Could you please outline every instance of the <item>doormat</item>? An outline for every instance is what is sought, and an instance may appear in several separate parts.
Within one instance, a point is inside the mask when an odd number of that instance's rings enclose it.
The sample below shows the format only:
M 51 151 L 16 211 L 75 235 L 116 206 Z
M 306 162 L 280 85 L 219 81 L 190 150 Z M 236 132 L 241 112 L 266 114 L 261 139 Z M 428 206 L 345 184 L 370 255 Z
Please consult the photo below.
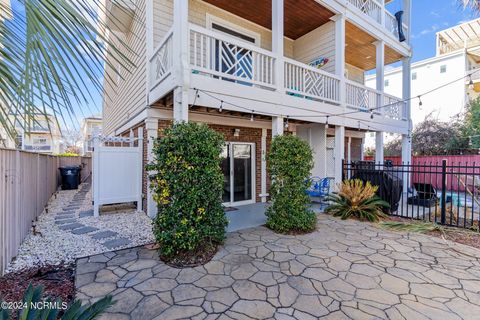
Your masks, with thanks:
M 224 212 L 226 212 L 238 210 L 238 208 L 232 207 L 224 207 Z

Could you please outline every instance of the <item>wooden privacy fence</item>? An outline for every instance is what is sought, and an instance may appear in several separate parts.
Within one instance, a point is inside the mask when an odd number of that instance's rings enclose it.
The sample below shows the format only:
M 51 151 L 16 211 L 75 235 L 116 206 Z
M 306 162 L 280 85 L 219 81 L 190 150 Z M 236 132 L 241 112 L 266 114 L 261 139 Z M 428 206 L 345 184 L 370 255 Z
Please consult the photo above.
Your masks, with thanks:
M 79 165 L 83 163 L 86 172 L 90 173 L 91 163 L 90 158 L 82 157 L 61 157 L 37 153 L 6 149 L 0 149 L 0 275 L 2 275 L 7 265 L 16 254 L 23 240 L 29 232 L 33 222 L 42 213 L 50 198 L 58 189 L 60 179 L 58 167 L 64 165 Z

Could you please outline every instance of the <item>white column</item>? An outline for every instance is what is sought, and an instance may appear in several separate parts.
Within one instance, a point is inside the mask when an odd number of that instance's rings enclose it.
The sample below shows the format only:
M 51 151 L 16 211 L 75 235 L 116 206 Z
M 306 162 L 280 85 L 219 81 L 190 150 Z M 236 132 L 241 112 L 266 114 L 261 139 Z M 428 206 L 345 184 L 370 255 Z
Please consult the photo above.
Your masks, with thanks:
M 155 140 L 158 138 L 158 119 L 150 118 L 145 120 L 145 124 L 147 137 L 147 162 L 149 163 L 154 160 L 153 148 Z M 145 208 L 147 215 L 153 218 L 157 215 L 157 205 L 153 198 L 153 193 L 150 189 L 150 182 L 148 178 L 148 172 L 147 175 L 147 208 Z
M 364 157 L 365 141 L 365 137 L 362 137 L 361 140 L 361 151 L 360 160 L 363 161 L 364 161 Z
M 384 136 L 383 132 L 379 131 L 377 133 L 376 131 L 375 140 L 376 144 L 375 149 L 375 163 L 383 163 L 384 159 L 384 151 L 383 147 L 384 143 Z
M 261 192 L 260 196 L 261 198 L 261 202 L 266 202 L 267 200 L 267 167 L 266 163 L 267 143 L 267 129 L 262 129 L 261 144 Z
M 174 102 L 173 106 L 174 112 L 173 117 L 175 122 L 188 121 L 188 107 L 190 75 L 188 57 L 189 43 L 188 20 L 188 0 L 174 0 L 173 30 L 174 75 L 176 86 L 174 93 Z
M 283 135 L 284 129 L 284 122 L 283 120 L 284 118 L 280 116 L 276 116 L 278 117 L 272 117 L 272 138 L 278 135 Z
M 345 126 L 335 126 L 335 144 L 334 148 L 335 176 L 335 184 L 338 184 L 342 182 L 342 175 L 343 171 L 342 164 L 342 160 L 344 160 L 345 154 Z
M 413 124 L 411 118 L 411 101 L 407 100 L 403 105 L 403 116 L 406 120 L 407 134 L 402 134 L 402 161 L 406 164 L 411 162 L 412 151 L 411 134 L 413 128 Z M 402 74 L 403 78 L 402 87 L 402 98 L 407 99 L 411 97 L 411 59 L 407 57 L 402 60 Z M 406 182 L 411 180 L 408 173 L 404 173 L 403 178 L 404 182 L 403 187 L 403 191 L 406 192 L 408 191 L 408 186 Z
M 327 173 L 326 166 L 326 129 L 324 124 L 314 123 L 316 124 L 304 125 L 297 125 L 297 135 L 303 140 L 308 142 L 313 151 L 314 161 L 314 166 L 311 173 L 311 176 L 326 177 Z
M 403 12 L 404 10 L 403 21 L 409 30 L 404 30 L 404 33 L 408 43 L 410 44 L 411 34 L 411 30 L 412 26 L 411 22 L 412 2 L 411 0 L 403 0 Z
M 275 83 L 277 87 L 277 91 L 281 92 L 285 91 L 284 86 L 284 0 L 276 0 L 272 2 L 272 51 L 276 58 L 275 65 Z
M 153 21 L 153 0 L 146 0 L 146 62 L 147 60 L 146 67 L 146 91 L 147 106 L 149 106 L 149 95 L 151 83 L 151 68 L 153 68 L 153 64 L 149 62 L 151 57 L 152 57 L 154 48 Z
M 380 22 L 381 26 L 385 27 L 385 0 L 379 0 L 379 2 L 381 6 L 381 11 Z
M 345 77 L 345 38 L 346 34 L 345 23 L 345 16 L 342 14 L 337 14 L 330 19 L 335 22 L 335 74 L 341 79 L 339 91 L 340 95 L 340 100 L 341 106 L 346 107 Z

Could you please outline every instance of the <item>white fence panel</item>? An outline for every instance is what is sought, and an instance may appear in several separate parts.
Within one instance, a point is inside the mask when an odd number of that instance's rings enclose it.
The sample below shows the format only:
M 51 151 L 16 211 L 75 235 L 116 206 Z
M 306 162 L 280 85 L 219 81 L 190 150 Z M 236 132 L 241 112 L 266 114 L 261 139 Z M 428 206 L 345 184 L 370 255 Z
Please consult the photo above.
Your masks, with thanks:
M 99 209 L 101 205 L 130 202 L 137 201 L 137 210 L 142 210 L 142 179 L 143 157 L 143 133 L 139 132 L 139 138 L 95 138 L 93 157 L 93 186 L 94 215 L 99 216 Z

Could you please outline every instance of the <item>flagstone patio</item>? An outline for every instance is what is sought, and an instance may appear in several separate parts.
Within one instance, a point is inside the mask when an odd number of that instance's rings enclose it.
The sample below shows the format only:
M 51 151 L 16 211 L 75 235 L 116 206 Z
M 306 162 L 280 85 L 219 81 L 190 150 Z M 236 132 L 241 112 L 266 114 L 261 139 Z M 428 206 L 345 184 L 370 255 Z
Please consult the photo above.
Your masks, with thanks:
M 102 319 L 316 319 L 322 317 L 334 319 L 370 319 L 374 318 L 407 319 L 472 319 L 480 315 L 480 250 L 458 244 L 448 244 L 441 239 L 417 234 L 397 233 L 378 229 L 366 223 L 339 220 L 326 215 L 320 215 L 317 230 L 311 234 L 291 236 L 276 234 L 263 226 L 229 233 L 225 245 L 210 263 L 196 268 L 176 269 L 159 261 L 157 252 L 140 247 L 102 254 L 78 260 L 76 274 L 77 297 L 86 301 L 92 301 L 111 293 L 117 302 Z

